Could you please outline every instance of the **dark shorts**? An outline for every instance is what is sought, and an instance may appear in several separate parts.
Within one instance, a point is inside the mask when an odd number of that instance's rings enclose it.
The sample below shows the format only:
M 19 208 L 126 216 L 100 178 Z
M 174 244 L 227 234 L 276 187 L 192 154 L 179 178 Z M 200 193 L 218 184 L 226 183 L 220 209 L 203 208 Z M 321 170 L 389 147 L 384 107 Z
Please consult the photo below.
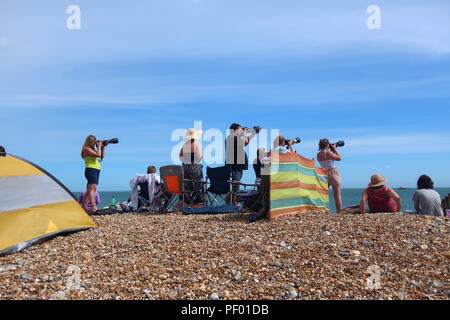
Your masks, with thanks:
M 100 170 L 92 168 L 86 168 L 85 171 L 85 175 L 88 184 L 94 184 L 98 185 L 99 181 Z

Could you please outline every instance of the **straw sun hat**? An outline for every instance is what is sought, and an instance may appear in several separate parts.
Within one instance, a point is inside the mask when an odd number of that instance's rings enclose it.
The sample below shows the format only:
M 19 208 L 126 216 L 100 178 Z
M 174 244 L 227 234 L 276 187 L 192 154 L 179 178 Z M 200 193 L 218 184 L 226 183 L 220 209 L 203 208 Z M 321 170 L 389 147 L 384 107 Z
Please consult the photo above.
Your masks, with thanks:
M 185 136 L 185 140 L 200 139 L 203 133 L 201 130 L 196 130 L 193 128 L 189 128 L 191 129 L 188 129 L 186 134 Z
M 367 185 L 370 187 L 377 187 L 386 184 L 386 183 L 388 180 L 389 179 L 385 178 L 378 174 L 375 174 L 371 176 L 371 180 L 369 184 Z

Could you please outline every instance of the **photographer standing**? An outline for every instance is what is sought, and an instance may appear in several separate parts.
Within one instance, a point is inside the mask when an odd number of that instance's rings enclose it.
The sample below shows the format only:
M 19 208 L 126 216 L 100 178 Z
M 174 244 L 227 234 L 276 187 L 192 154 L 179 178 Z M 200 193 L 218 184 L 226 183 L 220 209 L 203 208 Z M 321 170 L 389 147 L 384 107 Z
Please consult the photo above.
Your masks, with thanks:
M 288 153 L 296 153 L 295 149 L 294 148 L 294 143 L 295 143 L 294 139 L 286 141 L 285 137 L 283 136 L 277 136 L 274 140 L 273 147 L 273 151 L 277 153 L 283 154 Z
M 81 157 L 84 159 L 86 168 L 85 169 L 85 176 L 87 180 L 87 187 L 86 194 L 83 200 L 83 205 L 84 209 L 89 211 L 88 208 L 88 201 L 91 204 L 90 209 L 94 212 L 98 211 L 98 209 L 95 200 L 95 196 L 97 189 L 101 167 L 99 162 L 99 158 L 103 158 L 104 155 L 103 150 L 103 144 L 101 141 L 97 141 L 95 136 L 89 135 L 86 139 L 81 152 Z
M 336 210 L 338 214 L 342 209 L 341 186 L 341 180 L 340 175 L 338 170 L 334 164 L 334 161 L 341 161 L 342 158 L 337 150 L 336 144 L 330 144 L 329 139 L 321 139 L 319 143 L 319 152 L 317 155 L 317 159 L 319 162 L 321 167 L 327 169 L 328 175 L 328 183 L 333 189 L 334 196 L 335 200 Z
M 240 182 L 242 178 L 244 170 L 248 170 L 248 160 L 247 155 L 245 152 L 245 148 L 256 134 L 259 133 L 259 129 L 251 129 L 250 135 L 247 135 L 250 130 L 242 128 L 242 126 L 234 122 L 230 127 L 230 133 L 225 142 L 226 163 L 230 168 L 232 180 L 236 182 Z M 233 184 L 233 189 L 237 191 L 238 186 Z

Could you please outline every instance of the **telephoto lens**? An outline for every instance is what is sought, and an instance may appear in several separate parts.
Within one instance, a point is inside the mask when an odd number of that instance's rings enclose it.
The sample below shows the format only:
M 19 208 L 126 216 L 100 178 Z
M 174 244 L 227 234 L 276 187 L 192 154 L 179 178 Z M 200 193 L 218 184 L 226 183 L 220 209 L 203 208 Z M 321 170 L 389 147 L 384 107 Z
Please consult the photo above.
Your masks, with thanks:
M 339 141 L 335 143 L 336 147 L 343 147 L 345 144 L 345 142 L 343 141 Z
M 250 132 L 252 131 L 256 131 L 254 132 L 259 133 L 261 129 L 261 127 L 259 126 L 254 126 L 253 128 L 243 127 L 242 129 Z
M 285 139 L 285 145 L 289 145 L 288 144 L 291 140 L 293 144 L 297 144 L 301 142 L 301 139 L 297 137 L 298 138 L 289 139 Z
M 261 126 L 254 126 L 253 129 L 256 133 L 259 133 L 261 130 Z
M 287 145 L 289 144 L 289 141 L 292 141 L 292 144 L 294 144 L 302 142 L 302 139 L 298 138 L 293 138 L 295 139 L 286 139 L 284 140 L 284 144 Z
M 114 139 L 106 140 L 101 140 L 101 141 L 104 147 L 105 146 L 109 144 L 117 144 L 119 143 L 119 139 L 117 138 L 112 138 Z

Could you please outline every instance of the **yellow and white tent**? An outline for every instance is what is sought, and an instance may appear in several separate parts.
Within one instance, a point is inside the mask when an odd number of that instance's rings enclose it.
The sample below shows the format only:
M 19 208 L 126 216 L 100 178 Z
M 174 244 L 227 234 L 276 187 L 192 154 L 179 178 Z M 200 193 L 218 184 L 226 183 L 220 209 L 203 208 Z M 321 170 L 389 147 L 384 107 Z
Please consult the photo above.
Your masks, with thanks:
M 77 202 L 73 194 L 60 182 L 46 171 L 27 161 L 11 155 L 0 156 L 0 256 L 17 252 L 33 244 L 45 241 L 59 234 L 74 232 L 96 227 L 90 218 Z

